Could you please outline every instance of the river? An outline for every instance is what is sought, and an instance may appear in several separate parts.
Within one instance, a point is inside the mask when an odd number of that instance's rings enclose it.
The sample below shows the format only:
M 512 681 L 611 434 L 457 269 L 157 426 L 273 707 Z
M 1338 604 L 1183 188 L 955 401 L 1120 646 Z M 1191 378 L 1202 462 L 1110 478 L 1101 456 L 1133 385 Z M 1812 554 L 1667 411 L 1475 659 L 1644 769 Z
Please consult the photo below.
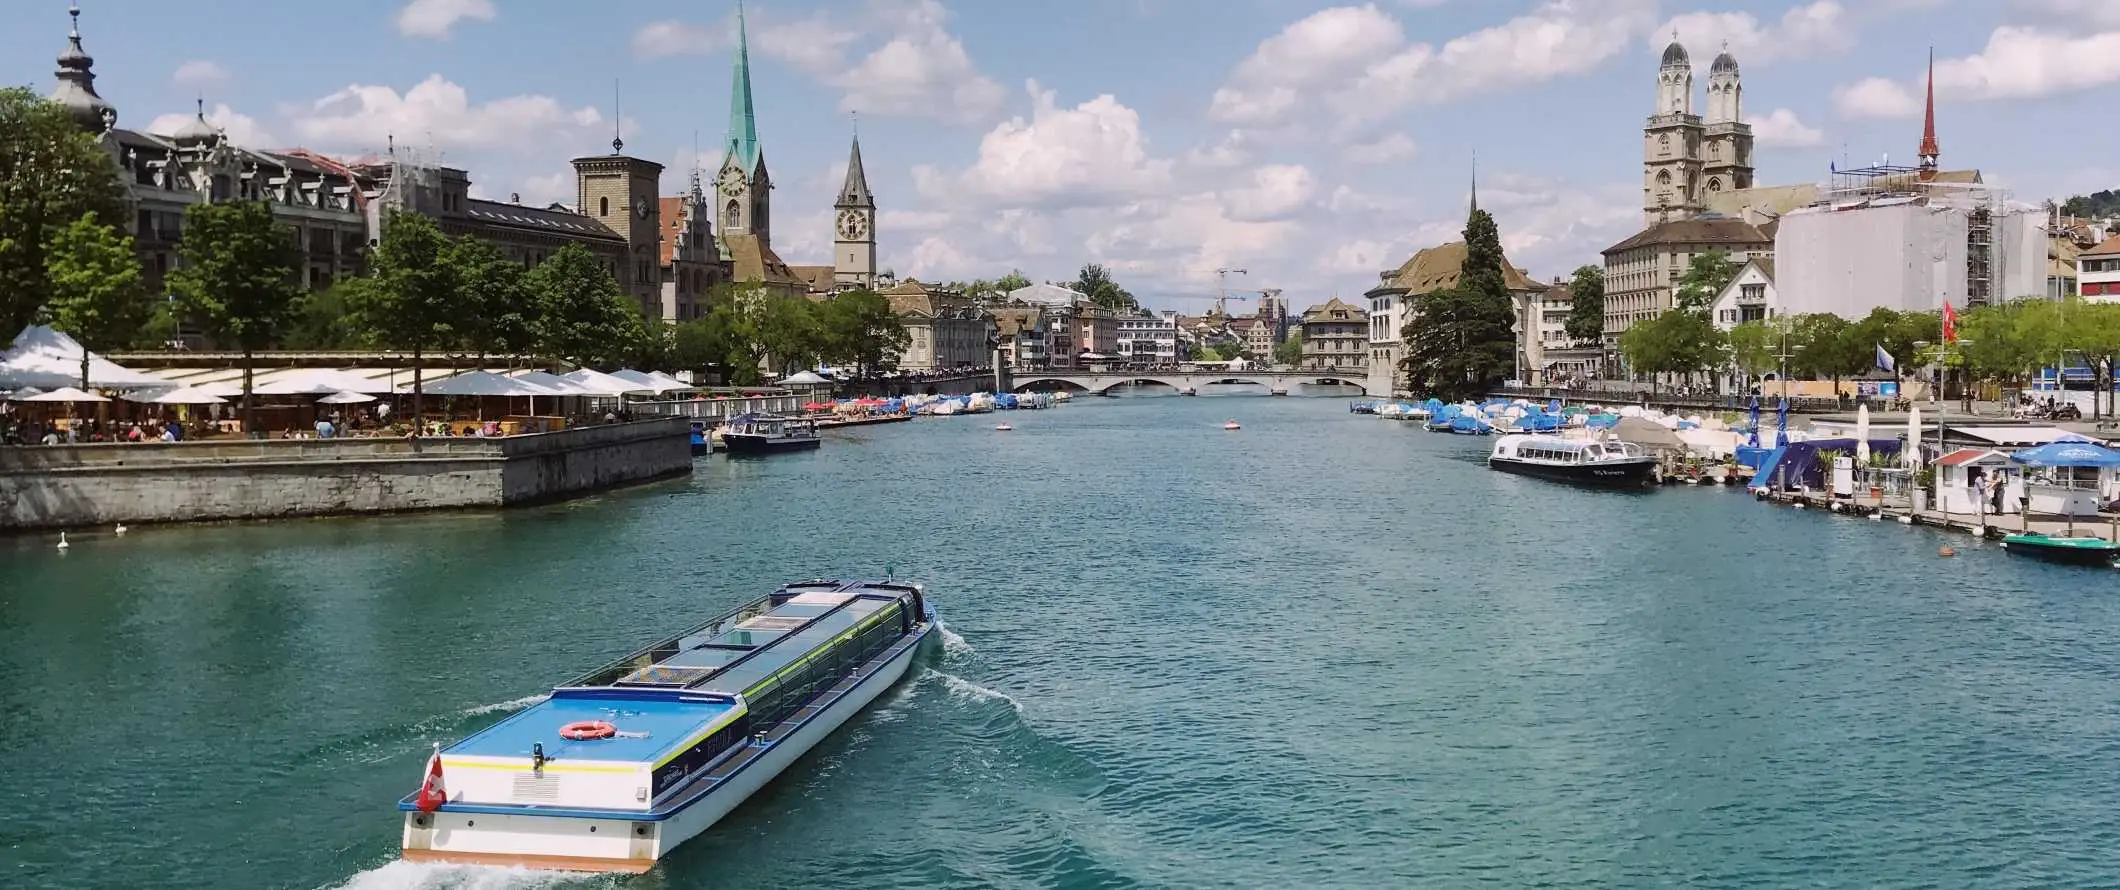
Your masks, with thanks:
M 1675 488 L 1636 495 L 1579 491 L 1483 469 L 1486 441 L 1348 414 L 1340 398 L 1103 398 L 1006 416 L 930 420 L 833 434 L 821 452 L 757 461 L 706 460 L 691 479 L 548 507 L 485 513 L 174 527 L 80 536 L 62 553 L 43 537 L 0 540 L 1 877 L 9 886 L 102 888 L 739 887 L 1681 886 L 2018 887 L 2110 884 L 2120 827 L 2119 574 L 2034 565 L 1940 532 L 1763 506 L 1733 489 Z M 398 797 L 415 788 L 431 742 L 455 740 L 635 644 L 791 579 L 888 574 L 926 581 L 949 630 L 904 683 L 714 829 L 641 878 L 566 878 L 395 862 Z

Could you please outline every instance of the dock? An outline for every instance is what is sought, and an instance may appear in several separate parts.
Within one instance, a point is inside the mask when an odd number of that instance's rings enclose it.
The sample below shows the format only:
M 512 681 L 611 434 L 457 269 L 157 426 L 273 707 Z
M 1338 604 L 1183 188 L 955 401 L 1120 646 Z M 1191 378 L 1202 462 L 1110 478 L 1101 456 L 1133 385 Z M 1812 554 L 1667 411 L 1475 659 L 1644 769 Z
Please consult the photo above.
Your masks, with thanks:
M 2080 517 L 2072 522 L 2065 518 L 2039 518 L 2035 515 L 2011 514 L 1989 516 L 1961 513 L 1946 514 L 1934 509 L 1914 509 L 1904 498 L 1880 497 L 1858 494 L 1852 497 L 1840 497 L 1821 492 L 1797 491 L 1766 491 L 1755 495 L 1762 500 L 1786 506 L 1825 510 L 1829 512 L 1930 527 L 1997 540 L 2009 535 L 2032 532 L 2058 536 L 2068 534 L 2120 542 L 2120 514 L 2102 513 L 2096 518 Z

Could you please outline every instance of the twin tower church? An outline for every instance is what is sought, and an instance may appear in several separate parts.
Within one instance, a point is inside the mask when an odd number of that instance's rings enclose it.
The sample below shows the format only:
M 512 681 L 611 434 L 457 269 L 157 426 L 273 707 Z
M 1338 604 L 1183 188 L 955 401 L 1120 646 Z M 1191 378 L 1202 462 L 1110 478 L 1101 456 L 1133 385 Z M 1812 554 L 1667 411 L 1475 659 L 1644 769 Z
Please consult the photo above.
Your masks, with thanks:
M 1645 127 L 1644 201 L 1645 225 L 1689 219 L 1705 213 L 1710 196 L 1754 187 L 1753 132 L 1743 117 L 1741 76 L 1737 62 L 1726 48 L 1711 63 L 1707 84 L 1705 116 L 1695 113 L 1694 69 L 1687 51 L 1674 34 L 1674 41 L 1664 50 L 1658 75 L 1655 111 Z

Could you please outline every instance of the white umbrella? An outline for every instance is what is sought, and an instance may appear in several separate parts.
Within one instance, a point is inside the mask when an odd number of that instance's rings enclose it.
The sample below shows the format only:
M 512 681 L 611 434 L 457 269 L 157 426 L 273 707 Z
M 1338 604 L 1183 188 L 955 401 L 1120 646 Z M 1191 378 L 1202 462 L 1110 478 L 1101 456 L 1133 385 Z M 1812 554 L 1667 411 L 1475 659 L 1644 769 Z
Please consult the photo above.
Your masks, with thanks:
M 45 326 L 31 326 L 24 329 L 4 351 L 0 351 L 0 385 L 64 386 L 81 382 L 83 355 L 88 355 L 88 379 L 94 386 L 127 389 L 171 386 L 170 380 L 123 367 L 85 350 L 80 343 L 66 334 Z
M 375 397 L 363 393 L 344 391 L 320 398 L 317 404 L 341 405 L 366 403 L 376 401 Z
M 660 391 L 691 389 L 692 385 L 662 372 L 653 372 L 648 375 L 651 380 L 660 386 Z
M 1871 451 L 1869 442 L 1870 426 L 1870 414 L 1866 403 L 1858 405 L 1855 432 L 1855 461 L 1858 466 L 1866 465 L 1869 460 Z
M 226 399 L 216 394 L 202 389 L 186 387 L 165 392 L 158 395 L 148 396 L 143 394 L 128 397 L 130 400 L 150 404 L 178 405 L 204 405 L 225 403 Z
M 269 383 L 253 386 L 253 393 L 264 395 L 325 395 L 343 392 L 378 394 L 391 392 L 390 383 L 335 369 L 302 369 L 282 376 Z
M 1922 465 L 1922 458 L 1920 448 L 1920 439 L 1922 432 L 1921 412 L 1917 404 L 1909 409 L 1907 441 L 1901 455 L 1903 463 L 1910 468 L 1919 469 Z
M 639 383 L 594 370 L 584 368 L 558 376 L 591 391 L 598 395 L 616 396 L 637 392 L 653 392 L 652 388 Z
M 513 379 L 541 386 L 563 395 L 605 395 L 572 380 L 543 371 L 533 370 L 513 375 Z
M 783 385 L 804 386 L 826 385 L 832 382 L 813 371 L 803 371 L 787 376 L 778 382 Z
M 423 385 L 424 393 L 428 395 L 454 396 L 547 397 L 566 394 L 532 383 L 481 370 L 475 370 Z M 409 394 L 412 390 L 408 387 L 400 387 L 400 392 Z
M 611 373 L 610 376 L 635 384 L 642 390 L 659 394 L 670 390 L 687 388 L 687 385 L 673 379 L 661 377 L 631 369 L 622 369 Z
M 62 387 L 62 388 L 26 397 L 16 396 L 13 401 L 24 402 L 70 403 L 79 402 L 101 403 L 111 401 L 100 395 L 83 391 L 73 387 Z

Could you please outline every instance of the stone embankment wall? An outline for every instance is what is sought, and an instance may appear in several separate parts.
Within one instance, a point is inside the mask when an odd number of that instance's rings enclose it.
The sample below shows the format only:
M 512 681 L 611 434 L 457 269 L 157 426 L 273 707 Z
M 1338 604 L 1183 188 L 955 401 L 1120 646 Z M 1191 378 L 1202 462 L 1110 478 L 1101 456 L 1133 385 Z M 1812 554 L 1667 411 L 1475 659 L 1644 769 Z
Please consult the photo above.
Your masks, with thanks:
M 348 439 L 75 445 L 0 448 L 0 531 L 77 527 L 119 523 L 178 522 L 505 506 L 559 499 L 687 473 L 691 467 L 688 423 L 673 417 L 638 422 L 583 427 L 551 433 L 487 439 Z

